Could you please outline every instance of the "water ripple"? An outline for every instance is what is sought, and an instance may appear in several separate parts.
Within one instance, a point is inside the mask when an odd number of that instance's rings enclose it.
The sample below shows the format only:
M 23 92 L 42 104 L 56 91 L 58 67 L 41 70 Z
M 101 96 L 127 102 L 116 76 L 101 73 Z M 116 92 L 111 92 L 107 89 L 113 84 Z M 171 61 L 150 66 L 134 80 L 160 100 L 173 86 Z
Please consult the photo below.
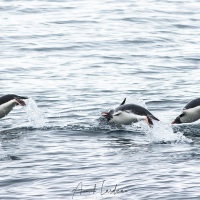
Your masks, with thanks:
M 191 1 L 182 0 L 150 1 L 123 1 L 109 0 L 95 1 L 83 0 L 72 1 L 54 0 L 14 1 L 2 0 L 0 10 L 2 14 L 0 21 L 1 35 L 0 39 L 1 49 L 0 89 L 2 95 L 13 93 L 29 96 L 29 101 L 34 98 L 35 107 L 30 106 L 28 111 L 17 106 L 5 117 L 1 119 L 0 134 L 0 162 L 1 190 L 0 199 L 72 199 L 74 189 L 81 181 L 84 189 L 97 187 L 97 191 L 93 194 L 85 192 L 77 195 L 74 199 L 184 199 L 199 199 L 199 160 L 200 130 L 199 121 L 192 124 L 171 126 L 171 122 L 177 116 L 188 101 L 198 97 L 200 77 L 199 70 L 199 15 L 200 5 L 197 0 Z M 117 107 L 125 97 L 129 98 L 131 103 L 135 102 L 149 108 L 162 121 L 150 130 L 143 124 L 135 124 L 131 126 L 118 126 L 109 124 L 101 117 L 101 112 Z M 105 179 L 105 189 L 114 189 L 116 185 L 127 192 L 122 193 L 101 195 L 101 185 Z

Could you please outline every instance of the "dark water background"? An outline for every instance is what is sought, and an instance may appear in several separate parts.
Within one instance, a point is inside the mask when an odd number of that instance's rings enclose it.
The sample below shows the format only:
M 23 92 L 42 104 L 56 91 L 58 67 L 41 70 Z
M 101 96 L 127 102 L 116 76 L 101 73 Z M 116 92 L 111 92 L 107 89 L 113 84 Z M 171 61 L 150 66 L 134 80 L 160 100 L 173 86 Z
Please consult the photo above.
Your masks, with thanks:
M 0 59 L 0 95 L 11 93 L 29 96 L 26 109 L 16 108 L 0 122 L 0 199 L 31 199 L 117 199 L 121 200 L 144 199 L 200 199 L 200 128 L 198 124 L 171 127 L 171 123 L 188 101 L 199 97 L 200 85 L 200 60 L 199 56 L 200 32 L 200 3 L 196 0 L 187 1 L 169 0 L 142 0 L 138 1 L 132 0 L 123 1 L 105 0 L 61 0 L 32 0 L 26 1 L 0 0 L 0 44 L 1 48 Z M 101 112 L 118 106 L 126 96 L 129 102 L 135 102 L 148 107 L 151 112 L 161 120 L 151 131 L 144 124 L 140 123 L 136 125 L 119 128 L 111 127 L 103 122 L 99 117 Z

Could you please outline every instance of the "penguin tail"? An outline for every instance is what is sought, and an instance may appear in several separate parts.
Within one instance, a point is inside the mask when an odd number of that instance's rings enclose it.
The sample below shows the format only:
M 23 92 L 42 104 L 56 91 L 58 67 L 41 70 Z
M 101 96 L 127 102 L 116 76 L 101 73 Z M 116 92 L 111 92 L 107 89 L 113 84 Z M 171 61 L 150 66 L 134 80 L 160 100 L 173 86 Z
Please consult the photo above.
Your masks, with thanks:
M 153 119 L 157 121 L 161 121 L 159 119 L 152 115 L 150 115 L 149 118 L 151 117 Z
M 126 97 L 121 104 L 120 105 L 120 106 L 125 104 L 126 100 Z

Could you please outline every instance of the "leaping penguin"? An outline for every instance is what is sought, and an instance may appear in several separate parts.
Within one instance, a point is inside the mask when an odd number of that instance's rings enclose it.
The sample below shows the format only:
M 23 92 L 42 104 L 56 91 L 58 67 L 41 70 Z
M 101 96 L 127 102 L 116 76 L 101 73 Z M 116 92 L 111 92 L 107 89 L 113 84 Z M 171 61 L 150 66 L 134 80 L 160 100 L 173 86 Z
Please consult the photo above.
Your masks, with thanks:
M 21 99 L 28 99 L 28 97 L 20 96 L 13 94 L 10 94 L 0 97 L 0 118 L 2 118 L 6 116 L 15 106 L 19 105 L 24 106 L 26 105 L 24 101 Z
M 194 122 L 200 119 L 200 98 L 196 98 L 198 99 L 195 99 L 189 102 L 183 109 L 182 113 L 177 117 L 176 118 L 172 123 L 173 124 L 189 123 Z
M 145 108 L 141 106 L 134 104 L 125 104 L 126 100 L 126 97 L 123 102 L 120 105 L 120 106 L 107 112 L 103 112 L 100 114 L 108 120 L 108 122 L 114 122 L 121 125 L 127 125 L 138 122 L 139 121 L 146 121 L 149 126 L 151 127 L 153 124 L 152 118 L 153 119 L 159 121 L 159 119 L 158 119 Z

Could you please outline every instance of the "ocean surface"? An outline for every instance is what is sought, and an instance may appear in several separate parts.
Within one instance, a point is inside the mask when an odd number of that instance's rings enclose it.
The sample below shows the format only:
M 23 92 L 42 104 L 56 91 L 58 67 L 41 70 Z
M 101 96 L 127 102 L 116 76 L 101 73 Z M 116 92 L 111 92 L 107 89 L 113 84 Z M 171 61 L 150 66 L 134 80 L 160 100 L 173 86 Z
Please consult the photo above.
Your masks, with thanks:
M 28 96 L 25 107 L 16 106 L 6 117 L 0 119 L 0 200 L 60 200 L 67 199 L 108 200 L 112 199 L 123 200 L 153 200 L 200 199 L 200 125 L 199 121 L 192 124 L 178 125 L 171 125 L 172 121 L 180 114 L 182 109 L 190 100 L 200 97 L 200 2 L 196 0 L 125 0 L 19 0 L 0 0 L 0 7 L 0 84 L 0 95 L 13 94 Z M 155 122 L 154 128 L 150 128 L 143 122 L 121 127 L 108 124 L 105 119 L 101 117 L 101 112 L 118 107 L 125 97 L 129 103 L 136 103 L 149 109 L 161 122 Z

